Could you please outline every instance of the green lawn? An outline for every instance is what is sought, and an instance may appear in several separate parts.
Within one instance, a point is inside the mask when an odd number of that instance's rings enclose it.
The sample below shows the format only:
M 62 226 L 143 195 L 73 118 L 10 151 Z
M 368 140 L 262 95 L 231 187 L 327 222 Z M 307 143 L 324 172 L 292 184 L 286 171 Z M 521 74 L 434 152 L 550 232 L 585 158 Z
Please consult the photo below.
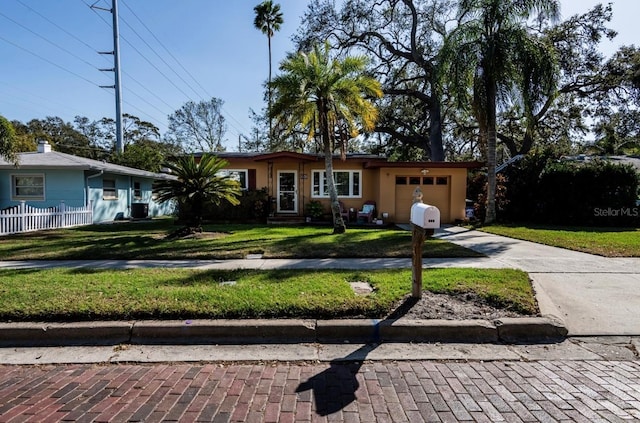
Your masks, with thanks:
M 382 318 L 388 315 L 411 290 L 411 270 L 348 271 L 344 270 L 317 271 L 299 270 L 259 271 L 255 270 L 213 271 L 177 269 L 96 270 L 84 269 L 55 269 L 51 270 L 0 270 L 0 321 L 79 321 L 84 320 L 218 318 L 329 318 L 352 317 Z M 497 306 L 531 314 L 536 314 L 536 305 L 527 274 L 518 270 L 498 269 L 430 269 L 424 271 L 424 288 L 435 292 L 446 293 L 474 292 Z M 347 282 L 366 281 L 376 289 L 368 296 L 356 296 Z
M 57 259 L 221 259 L 242 258 L 251 253 L 260 253 L 266 258 L 380 257 L 411 257 L 411 233 L 403 230 L 349 228 L 345 234 L 331 235 L 331 228 L 307 226 L 289 227 L 268 225 L 206 225 L 203 237 L 196 239 L 166 240 L 165 236 L 176 228 L 168 218 L 149 222 L 96 225 L 64 230 L 47 231 L 0 237 L 0 256 L 2 260 Z M 443 240 L 429 239 L 423 249 L 425 257 L 474 257 L 480 254 Z
M 640 228 L 581 227 L 571 227 L 536 225 L 492 225 L 479 229 L 486 232 L 563 248 L 610 257 L 640 257 Z

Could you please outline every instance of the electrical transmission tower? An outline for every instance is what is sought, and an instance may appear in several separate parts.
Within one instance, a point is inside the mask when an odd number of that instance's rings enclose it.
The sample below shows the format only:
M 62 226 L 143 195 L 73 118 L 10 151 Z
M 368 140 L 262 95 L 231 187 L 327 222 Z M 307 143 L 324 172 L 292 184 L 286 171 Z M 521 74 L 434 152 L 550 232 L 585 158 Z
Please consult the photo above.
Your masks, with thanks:
M 120 75 L 119 40 L 118 17 L 118 9 L 117 0 L 112 0 L 112 9 L 107 9 L 95 5 L 101 0 L 97 0 L 90 8 L 109 12 L 112 14 L 113 24 L 113 51 L 107 52 L 99 52 L 99 54 L 112 54 L 114 58 L 114 67 L 107 69 L 99 69 L 102 71 L 107 71 L 114 72 L 114 85 L 110 86 L 101 86 L 101 88 L 112 88 L 115 90 L 116 122 L 116 152 L 121 154 L 124 150 L 123 139 L 122 110 L 121 84 Z

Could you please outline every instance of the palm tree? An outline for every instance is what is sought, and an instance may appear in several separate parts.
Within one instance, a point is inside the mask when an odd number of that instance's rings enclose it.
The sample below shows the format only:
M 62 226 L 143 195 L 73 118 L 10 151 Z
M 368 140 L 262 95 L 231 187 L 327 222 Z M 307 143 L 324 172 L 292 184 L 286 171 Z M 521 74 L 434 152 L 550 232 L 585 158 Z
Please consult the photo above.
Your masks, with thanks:
M 527 21 L 536 15 L 541 21 L 558 17 L 559 5 L 557 0 L 461 0 L 460 7 L 462 23 L 453 31 L 445 42 L 442 52 L 444 67 L 443 77 L 447 79 L 456 93 L 461 104 L 469 104 L 479 126 L 480 144 L 486 146 L 488 175 L 486 224 L 494 223 L 496 216 L 495 198 L 496 186 L 496 146 L 497 140 L 496 125 L 498 106 L 509 101 L 521 104 L 527 114 L 531 116 L 544 97 L 553 95 L 556 85 L 557 67 L 553 48 L 527 30 Z
M 234 205 L 238 205 L 241 192 L 239 183 L 228 176 L 221 176 L 220 171 L 229 163 L 213 155 L 205 153 L 197 163 L 193 155 L 188 155 L 179 157 L 165 165 L 176 178 L 158 181 L 153 185 L 153 192 L 160 203 L 172 200 L 177 201 L 180 212 L 190 233 L 201 232 L 204 206 L 208 201 L 218 205 L 222 201 L 226 201 Z
M 321 138 L 324 151 L 326 180 L 330 197 L 333 220 L 334 233 L 345 233 L 345 225 L 341 216 L 337 192 L 334 181 L 332 156 L 335 149 L 341 147 L 342 154 L 347 140 L 358 135 L 360 126 L 364 131 L 373 131 L 378 114 L 376 108 L 367 97 L 382 97 L 381 83 L 363 73 L 368 60 L 362 56 L 340 59 L 331 59 L 329 53 L 330 48 L 327 42 L 324 47 L 316 46 L 309 54 L 301 53 L 290 56 L 281 63 L 280 68 L 282 74 L 277 76 L 272 83 L 275 99 L 271 111 L 271 116 L 278 117 L 281 123 L 286 123 L 290 131 L 299 125 L 307 131 L 308 139 L 313 139 L 318 131 Z
M 280 5 L 275 3 L 275 6 L 271 0 L 266 0 L 254 7 L 255 15 L 254 26 L 267 36 L 268 40 L 269 69 L 268 80 L 268 108 L 267 112 L 270 116 L 270 110 L 272 102 L 271 84 L 272 74 L 272 64 L 271 39 L 276 31 L 279 31 L 280 27 L 283 23 L 283 16 L 280 10 Z M 273 131 L 271 118 L 269 118 L 269 142 L 271 145 L 272 131 Z

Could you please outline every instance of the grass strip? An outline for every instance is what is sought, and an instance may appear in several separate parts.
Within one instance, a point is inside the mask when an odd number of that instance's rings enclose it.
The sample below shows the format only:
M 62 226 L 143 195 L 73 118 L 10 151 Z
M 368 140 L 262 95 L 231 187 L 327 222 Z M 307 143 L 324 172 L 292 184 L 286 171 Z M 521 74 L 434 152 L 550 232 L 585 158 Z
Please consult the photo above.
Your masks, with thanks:
M 411 290 L 411 269 L 363 271 L 334 270 L 328 271 L 288 270 L 259 271 L 255 270 L 215 271 L 158 268 L 126 270 L 56 269 L 46 270 L 0 270 L 0 321 L 61 321 L 213 318 L 338 318 L 355 317 L 382 318 L 388 315 Z M 424 273 L 424 289 L 440 293 L 475 293 L 497 306 L 529 314 L 537 312 L 534 296 L 527 273 L 510 269 L 426 269 Z M 369 296 L 356 296 L 348 282 L 369 282 L 375 289 Z
M 118 259 L 233 259 L 244 258 L 249 254 L 262 254 L 266 258 L 314 258 L 411 257 L 411 232 L 389 229 L 371 229 L 349 228 L 345 234 L 333 235 L 328 227 L 301 226 L 287 227 L 283 226 L 231 224 L 227 225 L 206 225 L 200 237 L 166 241 L 165 236 L 177 227 L 168 218 L 150 222 L 95 225 L 70 229 L 29 233 L 0 238 L 0 256 L 4 260 Z M 466 248 L 438 239 L 426 240 L 423 250 L 424 257 L 477 257 L 482 255 Z
M 542 225 L 492 225 L 478 229 L 485 232 L 562 248 L 609 257 L 640 257 L 640 228 L 587 227 L 546 226 Z

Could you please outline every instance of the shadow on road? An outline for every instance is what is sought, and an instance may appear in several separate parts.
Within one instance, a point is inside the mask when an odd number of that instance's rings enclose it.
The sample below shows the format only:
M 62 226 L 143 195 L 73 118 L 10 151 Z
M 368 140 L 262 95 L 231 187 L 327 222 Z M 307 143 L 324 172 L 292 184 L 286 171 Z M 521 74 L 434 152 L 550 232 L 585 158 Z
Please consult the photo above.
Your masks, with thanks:
M 356 393 L 360 385 L 357 379 L 357 375 L 364 361 L 371 352 L 376 348 L 379 344 L 368 344 L 361 347 L 342 358 L 331 361 L 329 368 L 311 377 L 297 387 L 296 393 L 305 392 L 311 390 L 315 400 L 317 413 L 322 416 L 327 416 L 343 409 L 356 400 Z M 385 319 L 379 323 L 395 321 L 403 316 L 417 303 L 417 299 L 409 297 L 401 304 Z
M 331 362 L 329 368 L 317 374 L 299 385 L 296 390 L 297 393 L 303 392 L 311 390 L 314 396 L 317 413 L 322 416 L 326 416 L 341 410 L 356 400 L 356 392 L 360 386 L 356 376 L 360 369 L 364 360 L 369 353 L 375 349 L 377 345 L 369 344 L 358 349 L 345 357 Z

